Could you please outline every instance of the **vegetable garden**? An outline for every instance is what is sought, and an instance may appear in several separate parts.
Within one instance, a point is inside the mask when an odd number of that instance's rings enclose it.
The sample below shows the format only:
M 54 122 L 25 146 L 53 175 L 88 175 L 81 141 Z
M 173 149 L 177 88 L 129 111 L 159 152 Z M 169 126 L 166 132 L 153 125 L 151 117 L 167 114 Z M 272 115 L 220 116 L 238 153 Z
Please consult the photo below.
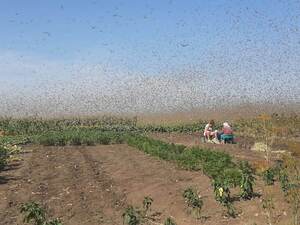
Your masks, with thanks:
M 0 123 L 0 130 L 5 134 L 0 137 L 0 173 L 7 165 L 18 157 L 22 151 L 21 147 L 26 145 L 57 146 L 87 146 L 121 144 L 126 144 L 156 158 L 168 161 L 185 170 L 192 171 L 200 171 L 210 179 L 215 199 L 224 209 L 224 216 L 228 218 L 236 218 L 243 213 L 234 206 L 236 201 L 247 201 L 265 194 L 255 192 L 255 184 L 258 179 L 264 182 L 266 186 L 273 186 L 278 183 L 287 202 L 291 208 L 293 219 L 293 224 L 299 224 L 300 200 L 299 195 L 300 185 L 299 174 L 300 168 L 296 159 L 290 155 L 286 155 L 276 163 L 272 163 L 261 173 L 257 172 L 247 161 L 238 161 L 227 153 L 213 150 L 208 147 L 189 147 L 164 142 L 149 137 L 147 133 L 156 132 L 178 132 L 189 133 L 202 132 L 205 122 L 201 121 L 192 124 L 167 126 L 149 125 L 139 125 L 137 119 L 105 117 L 100 119 L 95 118 L 79 119 L 58 119 L 46 120 L 34 118 L 30 119 L 21 119 L 1 118 Z M 287 134 L 299 133 L 299 118 L 294 116 L 292 125 L 285 129 L 281 127 L 290 120 L 273 114 L 270 118 L 264 119 L 242 120 L 236 122 L 237 133 L 244 135 L 243 131 L 247 130 L 247 135 L 268 141 L 269 136 L 275 139 Z M 148 214 L 153 201 L 152 197 L 145 197 L 142 210 L 130 205 L 125 210 L 123 217 L 125 224 L 146 224 L 150 221 L 160 221 Z M 46 221 L 45 212 L 37 203 L 32 202 L 23 204 L 21 211 L 26 214 L 25 222 L 36 224 L 64 224 L 58 219 Z M 206 218 L 200 213 L 205 205 L 205 200 L 200 197 L 195 189 L 189 187 L 182 193 L 182 197 L 186 202 L 191 216 L 197 218 Z M 270 201 L 263 198 L 263 208 L 267 212 L 269 224 L 276 224 L 271 212 L 272 208 Z M 176 224 L 176 218 L 170 217 L 165 219 L 164 224 Z M 265 133 L 258 135 L 257 133 L 263 130 Z

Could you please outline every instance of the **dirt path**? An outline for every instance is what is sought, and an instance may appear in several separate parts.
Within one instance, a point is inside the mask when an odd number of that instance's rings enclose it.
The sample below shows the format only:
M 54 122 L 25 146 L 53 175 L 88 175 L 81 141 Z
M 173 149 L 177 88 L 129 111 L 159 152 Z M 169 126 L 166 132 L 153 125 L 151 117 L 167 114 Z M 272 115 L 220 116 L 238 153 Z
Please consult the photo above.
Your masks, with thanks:
M 122 225 L 122 214 L 127 205 L 141 206 L 144 196 L 150 196 L 154 199 L 153 210 L 161 213 L 161 223 L 168 216 L 174 217 L 178 225 L 185 225 L 208 224 L 215 225 L 234 224 L 264 224 L 265 218 L 261 211 L 261 204 L 259 199 L 248 201 L 235 202 L 237 209 L 245 209 L 238 219 L 227 219 L 222 216 L 223 209 L 214 199 L 210 180 L 200 172 L 192 172 L 179 169 L 173 164 L 154 158 L 126 145 L 109 145 L 107 146 L 81 147 L 40 147 L 36 146 L 28 147 L 34 152 L 24 154 L 20 165 L 11 165 L 11 169 L 1 173 L 0 186 L 0 224 L 9 225 L 23 224 L 19 209 L 21 203 L 33 200 L 40 202 L 46 206 L 51 217 L 59 217 L 64 221 L 64 225 Z M 182 191 L 189 186 L 197 187 L 204 200 L 203 215 L 210 217 L 206 220 L 197 220 L 187 214 L 184 201 L 182 197 Z

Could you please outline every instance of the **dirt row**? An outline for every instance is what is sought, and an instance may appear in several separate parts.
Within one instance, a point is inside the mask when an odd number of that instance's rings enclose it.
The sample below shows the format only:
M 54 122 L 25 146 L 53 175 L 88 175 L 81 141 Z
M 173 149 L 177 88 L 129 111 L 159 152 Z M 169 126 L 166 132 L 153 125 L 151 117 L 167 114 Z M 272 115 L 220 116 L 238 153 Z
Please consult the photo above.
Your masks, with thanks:
M 234 203 L 240 214 L 237 219 L 228 219 L 223 216 L 224 209 L 214 199 L 213 192 L 209 178 L 201 173 L 182 170 L 171 163 L 154 158 L 126 145 L 103 145 L 90 147 L 46 147 L 34 146 L 26 147 L 27 153 L 21 155 L 22 162 L 11 164 L 8 169 L 0 174 L 0 224 L 7 225 L 19 225 L 24 224 L 19 209 L 20 204 L 32 200 L 45 204 L 50 217 L 60 217 L 65 225 L 122 225 L 122 214 L 128 205 L 141 206 L 144 196 L 150 196 L 154 199 L 153 210 L 161 213 L 158 223 L 162 223 L 169 216 L 173 217 L 178 225 L 209 224 L 213 225 L 236 224 L 246 225 L 261 224 L 266 224 L 266 219 L 262 209 L 261 199 L 257 198 L 250 201 L 238 201 Z M 190 186 L 196 187 L 203 198 L 204 204 L 202 215 L 208 219 L 197 220 L 187 213 L 186 205 L 182 196 L 183 190 Z M 282 200 L 279 195 L 276 204 L 278 209 L 275 213 L 278 217 L 278 222 L 284 222 L 287 218 L 286 213 L 283 209 Z M 259 181 L 256 189 L 257 193 L 261 193 Z

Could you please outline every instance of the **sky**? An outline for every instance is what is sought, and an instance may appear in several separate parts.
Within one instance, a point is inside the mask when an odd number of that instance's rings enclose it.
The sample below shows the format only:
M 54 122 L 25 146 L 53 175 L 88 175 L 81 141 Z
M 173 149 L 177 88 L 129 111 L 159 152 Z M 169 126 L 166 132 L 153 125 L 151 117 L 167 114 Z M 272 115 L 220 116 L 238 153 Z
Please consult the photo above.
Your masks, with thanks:
M 300 0 L 261 0 L 257 1 L 223 0 L 210 1 L 198 0 L 122 0 L 63 0 L 42 1 L 38 0 L 0 0 L 1 13 L 0 18 L 0 115 L 30 115 L 93 114 L 109 112 L 162 112 L 185 111 L 212 106 L 231 104 L 263 102 L 274 103 L 300 103 L 300 18 Z

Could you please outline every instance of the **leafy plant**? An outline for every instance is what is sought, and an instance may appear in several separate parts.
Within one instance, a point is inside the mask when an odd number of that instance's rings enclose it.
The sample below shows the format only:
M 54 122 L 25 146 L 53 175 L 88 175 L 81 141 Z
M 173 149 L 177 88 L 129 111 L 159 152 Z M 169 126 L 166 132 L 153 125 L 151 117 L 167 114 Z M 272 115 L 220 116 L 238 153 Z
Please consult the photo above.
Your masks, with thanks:
M 275 177 L 274 170 L 272 168 L 268 168 L 270 169 L 265 170 L 262 175 L 263 177 L 263 179 L 266 185 L 273 185 L 275 181 Z
M 40 204 L 33 202 L 28 202 L 30 203 L 26 203 L 21 206 L 21 213 L 25 213 L 24 220 L 22 220 L 26 223 L 34 222 L 32 223 L 35 225 L 44 225 L 46 218 L 45 210 L 38 205 Z
M 57 218 L 53 220 L 45 223 L 45 225 L 63 225 L 63 223 Z
M 126 211 L 122 214 L 123 220 L 123 224 L 128 225 L 135 225 L 142 224 L 148 221 L 152 222 L 156 220 L 157 213 L 154 213 L 149 215 L 148 212 L 150 211 L 153 200 L 151 197 L 147 196 L 145 196 L 143 202 L 143 208 L 142 210 L 137 207 L 129 206 L 124 210 Z
M 129 208 L 128 206 L 122 216 L 123 218 L 123 224 L 130 225 L 136 225 L 140 224 L 141 220 L 141 215 L 140 211 L 136 210 L 133 206 L 129 206 Z
M 235 218 L 237 215 L 236 211 L 233 204 L 232 199 L 230 195 L 230 191 L 229 187 L 230 187 L 226 181 L 218 181 L 214 180 L 213 183 L 215 198 L 221 205 L 225 206 L 227 211 L 226 212 L 227 216 Z
M 164 223 L 164 225 L 176 225 L 175 221 L 171 218 L 169 216 Z
M 146 212 L 150 210 L 151 208 L 152 202 L 153 204 L 153 199 L 151 197 L 147 196 L 145 197 L 144 198 L 143 203 L 143 207 Z
M 45 211 L 38 203 L 34 202 L 29 202 L 21 205 L 21 213 L 25 214 L 24 217 L 24 223 L 32 223 L 35 225 L 63 225 L 63 224 L 58 218 L 51 220 L 47 222 L 46 219 L 46 213 Z
M 7 164 L 7 160 L 9 156 L 8 152 L 7 150 L 4 146 L 0 145 L 0 171 L 4 169 L 4 168 Z
M 203 206 L 203 200 L 201 198 L 193 188 L 190 187 L 185 190 L 184 189 L 183 196 L 188 206 L 191 210 L 191 214 L 192 213 L 196 215 L 196 217 L 200 217 L 201 210 Z
M 284 193 L 285 197 L 287 195 L 289 187 L 289 179 L 287 174 L 285 170 L 281 170 L 279 175 L 279 179 L 281 188 Z
M 243 199 L 250 199 L 252 198 L 254 194 L 253 187 L 255 181 L 254 172 L 250 165 L 247 161 L 243 161 L 241 164 L 240 162 L 241 177 L 242 175 L 240 187 L 241 189 L 241 194 L 240 194 Z

